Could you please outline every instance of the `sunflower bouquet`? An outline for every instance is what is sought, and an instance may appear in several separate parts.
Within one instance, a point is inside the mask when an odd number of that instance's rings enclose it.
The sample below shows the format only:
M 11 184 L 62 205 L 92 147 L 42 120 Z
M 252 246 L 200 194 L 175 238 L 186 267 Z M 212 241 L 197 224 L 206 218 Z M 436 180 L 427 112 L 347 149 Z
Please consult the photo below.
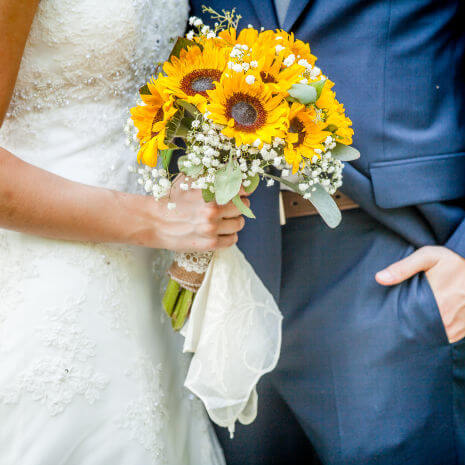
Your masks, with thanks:
M 239 31 L 238 24 L 240 17 L 235 11 L 219 13 L 204 6 L 203 11 L 211 15 L 215 25 L 211 28 L 195 16 L 189 19 L 192 30 L 176 42 L 168 60 L 161 65 L 161 72 L 140 89 L 141 104 L 131 109 L 132 123 L 138 131 L 134 139 L 138 162 L 146 166 L 138 169 L 140 184 L 157 199 L 168 195 L 179 171 L 185 175 L 180 189 L 201 189 L 204 200 L 222 205 L 232 201 L 244 216 L 255 218 L 253 212 L 243 203 L 239 194 L 241 187 L 250 194 L 263 178 L 269 186 L 280 181 L 313 204 L 330 227 L 336 227 L 340 220 L 340 213 L 331 196 L 342 184 L 343 161 L 357 159 L 360 153 L 351 147 L 353 132 L 350 121 L 332 89 L 334 85 L 316 65 L 316 57 L 311 53 L 309 45 L 283 30 L 258 30 L 250 26 Z M 176 331 L 183 326 L 196 293 L 201 285 L 212 255 L 208 254 L 177 254 L 169 271 L 171 278 L 163 302 Z M 180 138 L 184 141 L 185 153 L 177 161 L 178 170 L 170 171 L 170 160 Z M 172 202 L 168 208 L 176 208 Z

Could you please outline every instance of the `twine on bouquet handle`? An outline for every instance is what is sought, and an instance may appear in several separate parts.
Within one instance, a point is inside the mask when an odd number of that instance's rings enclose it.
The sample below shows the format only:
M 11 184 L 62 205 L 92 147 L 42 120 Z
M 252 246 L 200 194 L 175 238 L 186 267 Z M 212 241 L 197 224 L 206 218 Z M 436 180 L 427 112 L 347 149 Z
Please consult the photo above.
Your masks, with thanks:
M 178 331 L 183 327 L 188 316 L 196 293 L 201 286 L 214 252 L 206 252 L 204 253 L 177 253 L 168 271 L 170 279 L 165 292 L 162 303 L 165 310 L 172 320 L 172 325 L 174 330 Z

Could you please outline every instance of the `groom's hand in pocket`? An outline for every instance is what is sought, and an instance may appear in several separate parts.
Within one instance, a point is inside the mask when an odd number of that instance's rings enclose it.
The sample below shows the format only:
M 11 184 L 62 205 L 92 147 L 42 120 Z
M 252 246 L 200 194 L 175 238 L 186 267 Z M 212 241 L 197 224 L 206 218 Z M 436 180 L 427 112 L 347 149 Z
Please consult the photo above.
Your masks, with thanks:
M 417 273 L 424 271 L 436 299 L 448 338 L 451 343 L 458 341 L 465 337 L 465 260 L 457 254 L 445 247 L 439 246 L 427 246 L 419 249 L 407 257 L 393 264 L 376 274 L 376 279 L 379 284 L 386 285 L 396 285 L 410 278 Z

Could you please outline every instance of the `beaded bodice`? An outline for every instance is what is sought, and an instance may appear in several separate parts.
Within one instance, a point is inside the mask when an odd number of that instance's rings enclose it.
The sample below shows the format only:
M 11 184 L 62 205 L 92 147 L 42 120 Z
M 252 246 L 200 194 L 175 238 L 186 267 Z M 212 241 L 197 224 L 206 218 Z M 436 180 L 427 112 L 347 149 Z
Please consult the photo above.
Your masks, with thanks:
M 156 63 L 166 59 L 175 37 L 183 34 L 188 12 L 187 0 L 79 0 L 42 0 L 39 5 L 25 50 L 10 107 L 0 134 L 0 145 L 32 163 L 70 178 L 89 183 L 124 188 L 127 177 L 126 170 L 129 154 L 123 144 L 123 130 L 130 106 L 134 103 L 137 90 L 153 73 Z

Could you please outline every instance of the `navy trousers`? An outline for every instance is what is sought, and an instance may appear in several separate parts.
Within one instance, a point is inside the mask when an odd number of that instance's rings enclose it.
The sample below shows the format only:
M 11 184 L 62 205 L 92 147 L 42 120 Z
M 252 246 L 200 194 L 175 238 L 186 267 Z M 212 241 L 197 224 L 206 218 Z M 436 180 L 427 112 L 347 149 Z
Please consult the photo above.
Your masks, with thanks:
M 389 264 L 410 254 L 414 247 L 361 210 L 344 211 L 341 227 L 330 231 L 317 216 L 292 219 L 283 227 L 282 246 L 283 256 L 280 307 L 284 315 L 284 328 L 282 353 L 278 368 L 260 385 L 259 416 L 255 423 L 238 429 L 239 448 L 221 431 L 220 438 L 226 450 L 229 465 L 319 464 L 333 465 L 446 465 L 465 464 L 465 341 L 449 344 L 434 296 L 425 275 L 419 275 L 399 286 L 381 287 L 374 279 L 375 273 Z

